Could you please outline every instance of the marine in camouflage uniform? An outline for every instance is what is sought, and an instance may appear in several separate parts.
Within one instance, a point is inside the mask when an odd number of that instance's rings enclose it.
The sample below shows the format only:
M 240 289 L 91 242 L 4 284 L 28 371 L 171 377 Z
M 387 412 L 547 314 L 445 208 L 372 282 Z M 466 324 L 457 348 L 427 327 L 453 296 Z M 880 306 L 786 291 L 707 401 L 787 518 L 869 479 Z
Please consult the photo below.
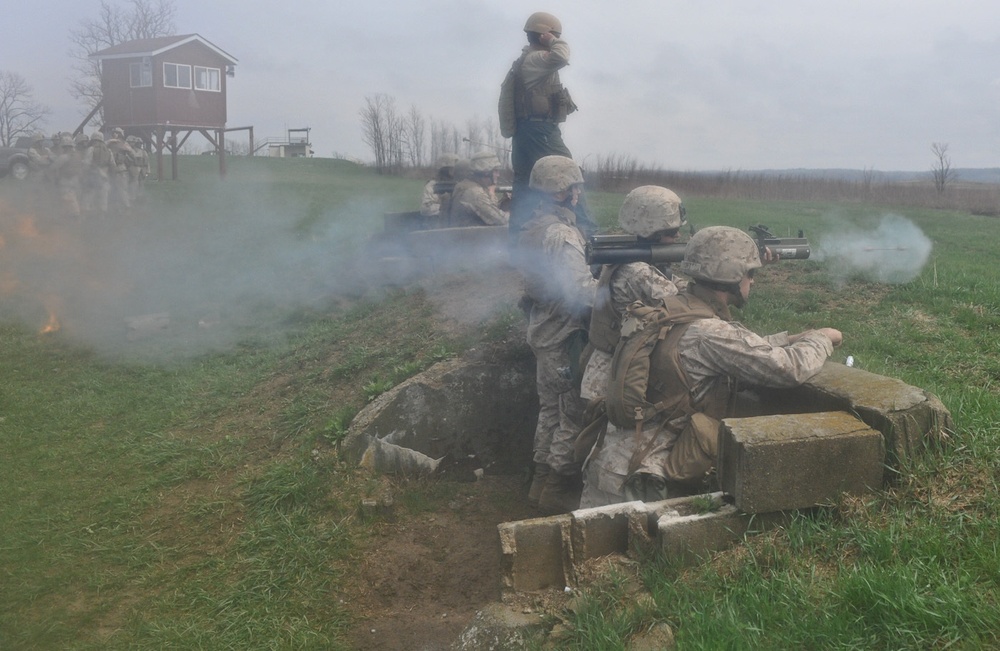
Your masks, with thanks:
M 511 164 L 513 168 L 511 214 L 510 226 L 512 241 L 516 243 L 517 232 L 530 217 L 541 197 L 530 190 L 530 175 L 534 165 L 542 157 L 556 155 L 572 158 L 572 154 L 564 142 L 559 125 L 577 108 L 560 80 L 559 71 L 570 64 L 570 46 L 561 38 L 562 30 L 560 20 L 551 14 L 537 11 L 527 18 L 524 29 L 528 42 L 521 55 L 512 65 L 511 70 L 516 79 L 513 106 L 517 126 L 511 142 Z M 596 225 L 588 214 L 585 197 L 582 193 L 574 209 L 580 229 L 587 235 L 596 230 Z
M 150 168 L 149 163 L 149 155 L 143 147 L 142 139 L 135 135 L 126 137 L 126 143 L 130 146 L 132 155 L 131 159 L 128 164 L 128 193 L 130 200 L 133 204 L 141 200 L 143 196 L 144 181 L 148 177 Z
M 421 201 L 420 214 L 436 226 L 443 226 L 447 224 L 451 199 L 456 182 L 455 175 L 455 166 L 458 161 L 458 155 L 447 153 L 438 157 L 436 177 L 427 182 L 424 187 Z
M 60 137 L 58 145 L 59 150 L 54 159 L 50 169 L 56 184 L 56 189 L 62 208 L 63 215 L 77 220 L 82 214 L 80 203 L 81 182 L 89 166 L 89 149 L 79 149 L 72 136 L 65 134 Z
M 451 226 L 459 227 L 474 226 L 506 226 L 509 219 L 508 213 L 501 209 L 495 191 L 499 178 L 500 162 L 492 152 L 479 152 L 470 159 L 470 177 L 456 184 L 451 200 L 451 216 L 449 222 Z
M 101 215 L 106 215 L 109 207 L 109 199 L 112 187 L 112 179 L 115 173 L 115 167 L 112 153 L 108 145 L 105 141 L 104 134 L 99 130 L 93 132 L 89 140 L 90 161 L 83 187 L 83 211 L 89 214 L 94 213 Z
M 716 461 L 718 429 L 693 427 L 693 412 L 718 420 L 729 416 L 738 390 L 751 387 L 791 388 L 800 385 L 818 372 L 843 336 L 837 329 L 822 328 L 793 335 L 784 332 L 762 337 L 732 320 L 730 306 L 743 307 L 749 295 L 755 269 L 762 267 L 756 242 L 740 229 L 719 226 L 706 228 L 695 234 L 687 245 L 681 270 L 693 279 L 684 295 L 686 305 L 709 307 L 716 316 L 673 326 L 664 342 L 677 365 L 653 370 L 651 380 L 675 389 L 671 394 L 681 406 L 676 412 L 644 423 L 640 441 L 633 430 L 621 429 L 620 439 L 630 444 L 598 450 L 590 462 L 596 466 L 596 484 L 587 486 L 586 497 L 588 506 L 634 499 L 649 501 L 667 498 L 671 492 L 702 488 Z
M 120 127 L 112 130 L 112 137 L 107 143 L 113 159 L 110 178 L 111 184 L 111 192 L 110 203 L 118 213 L 126 213 L 131 207 L 131 202 L 129 190 L 129 168 L 132 163 L 134 154 L 132 148 L 125 140 L 124 132 Z
M 621 322 L 629 305 L 637 301 L 649 306 L 663 306 L 666 297 L 678 295 L 679 288 L 663 270 L 645 262 L 633 262 L 615 265 L 604 265 L 601 270 L 594 309 L 589 330 L 589 343 L 592 348 L 582 380 L 581 397 L 593 406 L 605 398 L 612 357 L 619 338 Z M 630 191 L 619 210 L 619 225 L 626 233 L 637 236 L 641 241 L 660 244 L 672 244 L 678 242 L 680 229 L 686 222 L 680 198 L 671 190 L 656 186 L 642 186 Z M 600 464 L 588 463 L 584 470 L 584 486 L 580 506 L 585 507 L 608 503 L 612 500 L 596 494 Z M 630 451 L 630 440 L 625 440 L 614 424 L 608 423 L 598 451 L 601 461 L 623 448 Z
M 32 142 L 27 153 L 30 168 L 36 178 L 48 178 L 48 171 L 53 161 L 53 153 L 45 144 L 45 136 L 41 133 L 35 133 L 32 138 Z
M 531 303 L 527 329 L 527 341 L 536 356 L 536 379 L 540 408 L 535 434 L 533 458 L 535 469 L 529 500 L 548 513 L 570 511 L 578 501 L 582 483 L 579 464 L 574 461 L 573 448 L 585 404 L 580 397 L 578 379 L 575 375 L 579 353 L 585 340 L 597 283 L 586 263 L 584 236 L 577 225 L 573 206 L 582 188 L 583 178 L 575 162 L 563 156 L 547 156 L 539 160 L 531 174 L 530 185 L 546 197 L 522 231 L 514 260 L 524 277 L 525 292 Z

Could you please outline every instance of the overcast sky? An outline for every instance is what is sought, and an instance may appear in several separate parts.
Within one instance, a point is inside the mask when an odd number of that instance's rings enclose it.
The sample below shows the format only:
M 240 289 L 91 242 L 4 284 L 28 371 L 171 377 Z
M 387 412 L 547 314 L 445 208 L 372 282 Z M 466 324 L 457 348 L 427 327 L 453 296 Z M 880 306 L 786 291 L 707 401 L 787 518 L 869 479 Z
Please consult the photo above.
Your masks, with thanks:
M 947 142 L 954 167 L 1000 167 L 1000 3 L 995 0 L 726 0 L 704 1 L 630 0 L 618 3 L 581 0 L 474 2 L 470 0 L 254 0 L 175 0 L 177 33 L 196 33 L 239 60 L 229 87 L 229 127 L 254 126 L 256 138 L 283 136 L 287 128 L 310 127 L 316 156 L 346 155 L 368 160 L 358 115 L 366 97 L 381 93 L 394 97 L 400 110 L 415 105 L 427 119 L 463 127 L 468 120 L 495 118 L 499 83 L 524 43 L 523 24 L 529 14 L 539 9 L 557 14 L 572 50 L 571 65 L 561 74 L 580 109 L 564 126 L 564 138 L 579 162 L 589 156 L 624 155 L 643 163 L 678 170 L 793 168 L 871 168 L 881 171 L 930 169 L 932 142 Z M 92 0 L 19 0 L 16 19 L 9 13 L 0 37 L 0 69 L 19 73 L 34 87 L 35 99 L 54 109 L 47 131 L 75 128 L 85 112 L 68 93 L 70 30 L 96 15 L 99 2 Z

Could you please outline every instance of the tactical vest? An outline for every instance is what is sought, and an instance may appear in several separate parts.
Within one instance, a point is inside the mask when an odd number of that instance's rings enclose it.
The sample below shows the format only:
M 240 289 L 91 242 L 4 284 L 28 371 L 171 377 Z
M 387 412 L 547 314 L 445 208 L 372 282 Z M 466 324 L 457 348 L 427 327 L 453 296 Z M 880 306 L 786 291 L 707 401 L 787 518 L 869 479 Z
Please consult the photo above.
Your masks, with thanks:
M 608 418 L 619 427 L 634 428 L 641 422 L 656 419 L 667 421 L 700 412 L 719 419 L 725 414 L 731 395 L 728 378 L 721 377 L 704 398 L 693 404 L 689 381 L 680 361 L 678 342 L 692 322 L 717 316 L 710 304 L 691 294 L 683 294 L 664 298 L 665 307 L 650 307 L 637 302 L 629 306 L 621 337 L 613 357 L 606 398 Z
M 514 64 L 512 69 L 515 73 L 514 94 L 514 104 L 516 119 L 544 119 L 556 122 L 564 122 L 568 114 L 577 109 L 572 101 L 567 90 L 562 86 L 558 71 L 548 75 L 538 84 L 529 89 L 525 85 L 521 71 L 525 59 L 531 50 L 523 54 Z
M 113 156 L 109 148 L 104 142 L 98 141 L 94 141 L 91 145 L 92 153 L 91 166 L 98 169 L 110 169 L 113 165 Z

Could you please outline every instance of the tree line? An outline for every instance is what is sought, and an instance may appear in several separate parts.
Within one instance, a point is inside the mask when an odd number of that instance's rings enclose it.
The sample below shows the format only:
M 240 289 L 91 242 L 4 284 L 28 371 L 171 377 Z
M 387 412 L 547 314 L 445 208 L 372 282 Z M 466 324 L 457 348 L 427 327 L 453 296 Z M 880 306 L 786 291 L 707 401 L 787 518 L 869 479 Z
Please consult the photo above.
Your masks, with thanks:
M 509 142 L 501 136 L 495 120 L 472 118 L 461 128 L 442 120 L 429 119 L 413 104 L 406 112 L 398 108 L 395 98 L 387 94 L 379 93 L 365 97 L 364 105 L 359 112 L 364 143 L 369 147 L 373 156 L 375 169 L 380 173 L 399 173 L 404 167 L 421 168 L 431 166 L 442 154 L 451 153 L 467 158 L 481 149 L 493 149 L 504 166 L 508 165 Z

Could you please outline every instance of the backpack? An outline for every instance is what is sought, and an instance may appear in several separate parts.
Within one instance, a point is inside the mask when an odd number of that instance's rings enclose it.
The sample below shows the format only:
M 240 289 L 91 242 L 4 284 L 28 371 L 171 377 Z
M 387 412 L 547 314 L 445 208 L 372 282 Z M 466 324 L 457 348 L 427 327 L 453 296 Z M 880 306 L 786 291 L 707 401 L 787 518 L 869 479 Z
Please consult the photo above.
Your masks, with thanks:
M 711 306 L 697 298 L 687 294 L 664 298 L 664 306 L 654 307 L 635 302 L 628 306 L 622 325 L 621 337 L 613 355 L 605 401 L 608 420 L 618 427 L 632 429 L 641 427 L 641 423 L 662 414 L 680 410 L 684 413 L 691 413 L 688 381 L 680 367 L 676 344 L 687 327 L 682 327 L 694 321 L 717 316 Z
M 517 120 L 516 98 L 518 94 L 517 87 L 520 83 L 520 66 L 524 58 L 524 55 L 514 62 L 501 84 L 498 107 L 499 127 L 501 134 L 504 138 L 511 138 L 516 134 Z

